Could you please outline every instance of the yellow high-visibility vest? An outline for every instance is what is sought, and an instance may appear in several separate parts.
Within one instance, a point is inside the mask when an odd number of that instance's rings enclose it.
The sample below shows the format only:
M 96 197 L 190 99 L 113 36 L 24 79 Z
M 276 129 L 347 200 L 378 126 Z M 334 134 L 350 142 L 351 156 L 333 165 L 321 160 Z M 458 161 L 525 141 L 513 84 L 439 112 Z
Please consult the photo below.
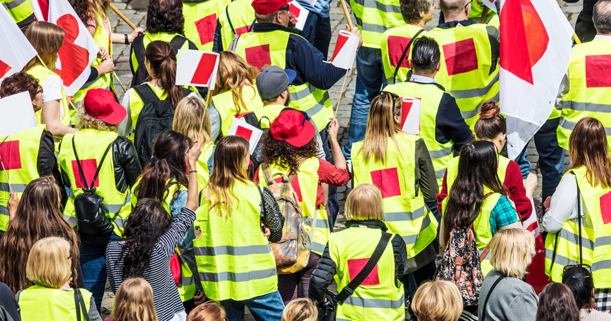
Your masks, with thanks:
M 34 285 L 20 292 L 18 301 L 22 320 L 27 321 L 41 320 L 54 321 L 77 320 L 77 314 L 81 314 L 80 317 L 82 321 L 88 318 L 80 309 L 77 312 L 75 301 L 74 290 L 65 290 L 48 288 L 38 285 Z M 85 303 L 85 312 L 89 311 L 92 293 L 83 288 L 79 289 Z
M 218 0 L 196 1 L 183 1 L 184 33 L 186 37 L 194 43 L 195 43 L 198 49 L 204 51 L 212 51 L 214 40 L 215 31 L 220 13 L 224 11 L 226 6 L 232 1 L 230 0 Z
M 386 30 L 404 25 L 406 24 L 401 13 L 400 0 L 350 0 L 350 6 L 356 18 L 357 26 L 361 33 L 363 41 L 362 47 L 375 48 L 380 48 L 380 42 L 382 35 Z
M 231 90 L 216 95 L 212 97 L 213 103 L 221 118 L 221 132 L 223 136 L 227 136 L 235 117 L 238 116 L 237 107 L 233 99 L 233 91 Z M 257 89 L 254 85 L 242 87 L 242 97 L 244 101 L 244 106 L 241 106 L 240 114 L 251 112 L 258 108 L 263 107 L 263 103 L 258 93 Z
M 381 45 L 382 59 L 385 76 L 388 84 L 392 84 L 402 82 L 407 80 L 407 74 L 411 68 L 411 47 L 401 63 L 401 66 L 397 66 L 405 49 L 412 39 L 423 28 L 409 24 L 405 24 L 405 25 L 387 30 L 382 36 Z M 399 67 L 395 81 L 393 81 L 393 77 L 396 71 L 397 67 Z M 425 30 L 418 35 L 418 38 L 427 34 Z
M 251 28 L 256 20 L 255 16 L 255 12 L 252 6 L 252 0 L 235 0 L 226 6 L 225 10 L 221 11 L 218 21 L 221 26 L 221 37 L 223 50 L 228 50 L 229 47 L 235 36 L 239 36 L 247 32 L 252 31 Z

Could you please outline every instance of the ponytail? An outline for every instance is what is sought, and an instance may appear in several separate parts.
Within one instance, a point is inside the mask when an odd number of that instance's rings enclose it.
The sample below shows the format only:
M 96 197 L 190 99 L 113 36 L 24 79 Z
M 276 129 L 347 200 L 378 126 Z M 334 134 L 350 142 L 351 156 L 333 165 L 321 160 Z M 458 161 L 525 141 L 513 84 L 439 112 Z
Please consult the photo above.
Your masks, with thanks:
M 182 87 L 175 85 L 177 68 L 176 59 L 176 54 L 172 47 L 168 43 L 161 41 L 154 41 L 149 43 L 146 49 L 145 54 L 146 59 L 149 61 L 151 70 L 155 77 L 159 79 L 159 83 L 170 100 L 172 107 L 175 109 L 179 101 L 184 97 Z

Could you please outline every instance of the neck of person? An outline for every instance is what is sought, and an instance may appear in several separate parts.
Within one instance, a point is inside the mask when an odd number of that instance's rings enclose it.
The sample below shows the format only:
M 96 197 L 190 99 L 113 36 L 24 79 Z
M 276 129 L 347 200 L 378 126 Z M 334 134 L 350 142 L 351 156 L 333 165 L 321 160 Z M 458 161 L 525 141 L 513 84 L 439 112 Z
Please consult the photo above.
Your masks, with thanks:
M 410 24 L 414 26 L 419 27 L 423 29 L 425 28 L 425 23 L 424 19 L 420 19 L 419 21 L 411 22 Z
M 611 33 L 597 33 L 597 36 L 607 37 L 611 37 Z
M 464 11 L 462 12 L 456 12 L 444 13 L 445 23 L 447 23 L 457 21 L 461 21 L 468 20 L 468 16 L 466 15 Z
M 430 71 L 424 70 L 413 69 L 413 74 L 418 76 L 425 77 L 429 78 L 434 79 L 437 72 L 437 70 L 436 70 L 431 73 Z
M 160 80 L 159 78 L 153 78 L 150 82 L 151 86 L 156 87 L 161 87 Z

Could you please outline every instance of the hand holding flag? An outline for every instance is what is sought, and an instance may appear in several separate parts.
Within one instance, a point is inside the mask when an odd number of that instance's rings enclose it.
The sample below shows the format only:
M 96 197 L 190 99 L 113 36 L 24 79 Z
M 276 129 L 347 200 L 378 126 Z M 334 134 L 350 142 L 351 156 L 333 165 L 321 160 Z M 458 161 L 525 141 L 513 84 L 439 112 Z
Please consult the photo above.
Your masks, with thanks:
M 331 63 L 335 66 L 346 70 L 351 69 L 354 64 L 355 59 L 357 51 L 359 47 L 360 41 L 360 37 L 356 35 L 345 30 L 341 30 L 339 33 L 336 46 L 334 50 L 333 55 L 331 59 Z

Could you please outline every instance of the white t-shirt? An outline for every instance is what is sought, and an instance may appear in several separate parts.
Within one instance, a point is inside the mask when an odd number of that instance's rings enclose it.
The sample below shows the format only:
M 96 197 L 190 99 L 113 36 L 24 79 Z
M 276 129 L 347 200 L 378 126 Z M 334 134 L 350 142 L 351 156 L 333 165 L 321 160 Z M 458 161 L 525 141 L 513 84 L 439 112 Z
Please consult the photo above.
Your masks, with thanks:
M 42 85 L 43 91 L 43 103 L 52 101 L 59 100 L 61 105 L 62 93 L 62 88 L 63 84 L 62 79 L 55 75 L 49 74 L 43 86 Z M 64 115 L 63 108 L 60 108 L 60 120 Z

